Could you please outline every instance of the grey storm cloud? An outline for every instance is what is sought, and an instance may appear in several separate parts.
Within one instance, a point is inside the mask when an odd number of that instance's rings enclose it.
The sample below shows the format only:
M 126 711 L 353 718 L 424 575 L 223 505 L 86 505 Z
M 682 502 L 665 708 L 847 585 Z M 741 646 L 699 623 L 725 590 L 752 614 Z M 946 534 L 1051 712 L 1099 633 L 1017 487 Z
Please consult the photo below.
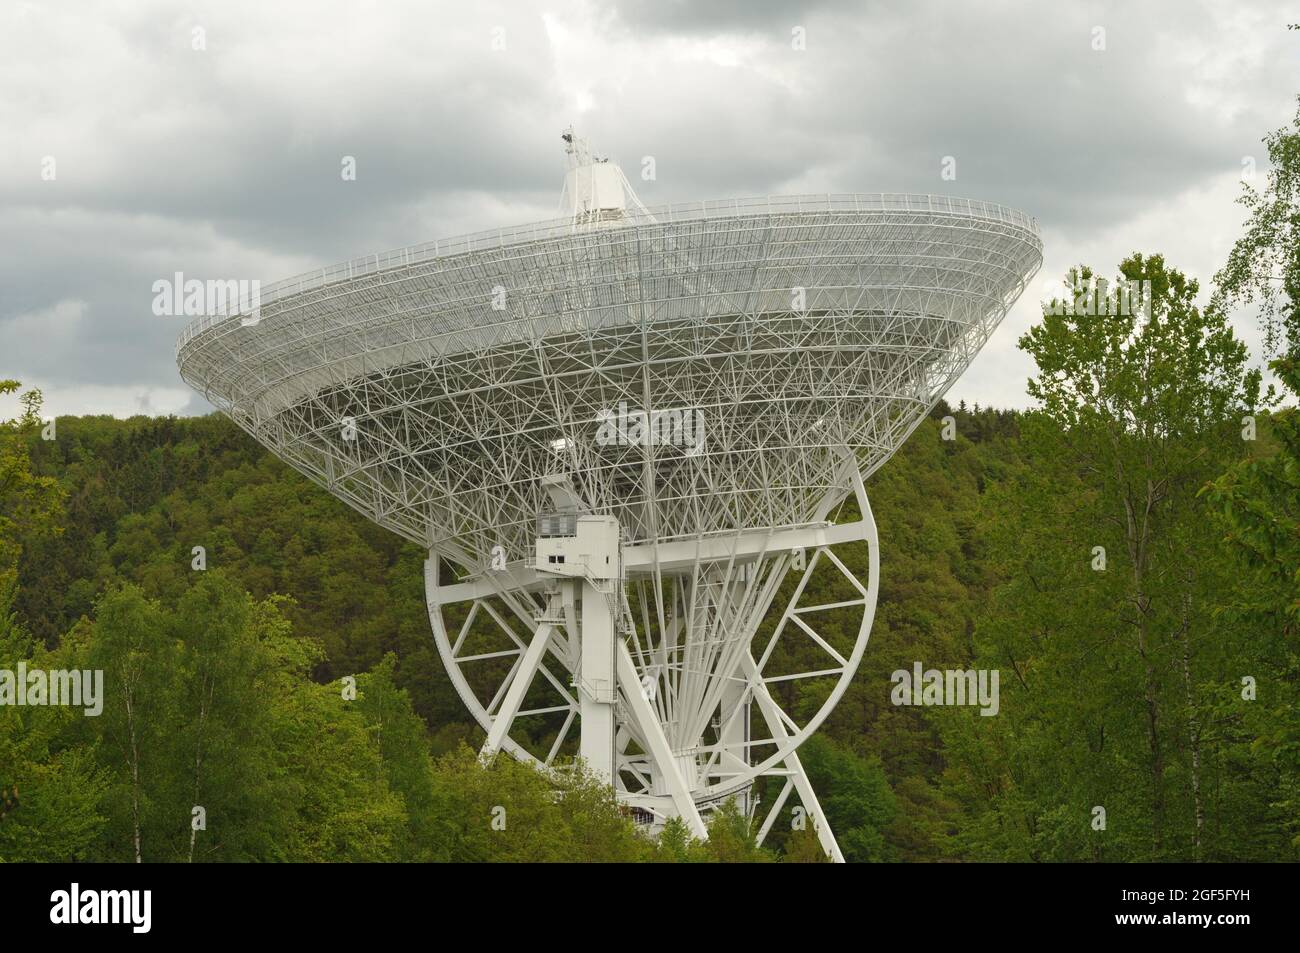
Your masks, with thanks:
M 766 30 L 776 26 L 799 25 L 812 16 L 831 11 L 851 15 L 856 12 L 868 12 L 885 8 L 883 3 L 870 4 L 860 0 L 724 0 L 707 3 L 693 2 L 689 0 L 620 0 L 612 5 L 621 19 L 633 27 L 688 34 L 703 31 L 740 32 Z
M 1182 195 L 1224 183 L 1294 109 L 1296 41 L 1280 4 L 1170 0 L 1148 3 L 741 2 L 486 3 L 200 2 L 183 9 L 159 0 L 82 0 L 40 5 L 17 0 L 0 15 L 0 374 L 39 383 L 58 412 L 98 412 L 107 393 L 123 392 L 123 406 L 196 412 L 207 405 L 185 393 L 174 369 L 172 344 L 184 320 L 151 314 L 152 282 L 173 275 L 273 280 L 346 258 L 438 237 L 553 216 L 562 172 L 559 132 L 571 122 L 624 165 L 647 203 L 799 191 L 921 191 L 991 199 L 1036 214 L 1048 241 L 1048 268 L 1085 250 L 1111 257 L 1096 264 L 1110 270 L 1138 238 L 1132 225 L 1163 216 L 1172 236 L 1190 229 L 1176 211 Z M 1228 196 L 1206 227 L 1229 241 L 1240 215 Z M 990 389 L 988 400 L 1023 401 L 1019 387 Z M 356 159 L 356 182 L 339 176 L 344 155 Z M 637 171 L 653 155 L 658 176 L 642 183 Z M 939 178 L 945 156 L 956 161 L 956 181 Z M 40 176 L 47 155 L 58 163 L 54 182 Z M 796 26 L 808 48 L 792 48 Z

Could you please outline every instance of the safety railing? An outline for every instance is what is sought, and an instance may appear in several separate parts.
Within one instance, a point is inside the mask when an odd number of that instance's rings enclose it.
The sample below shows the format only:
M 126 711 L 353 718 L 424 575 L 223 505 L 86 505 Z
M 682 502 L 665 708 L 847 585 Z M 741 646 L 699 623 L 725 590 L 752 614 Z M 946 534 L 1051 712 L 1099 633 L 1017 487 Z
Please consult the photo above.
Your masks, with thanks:
M 1037 220 L 1015 209 L 985 201 L 930 194 L 900 193 L 830 193 L 709 200 L 667 204 L 632 213 L 627 225 L 660 225 L 744 216 L 836 212 L 908 212 L 958 215 L 986 219 L 1038 232 Z M 263 307 L 277 300 L 350 279 L 446 257 L 589 232 L 567 217 L 535 223 L 483 231 L 422 243 L 354 259 L 269 284 L 260 291 L 259 305 Z M 239 312 L 208 314 L 195 319 L 183 329 L 176 343 L 177 353 L 196 336 Z

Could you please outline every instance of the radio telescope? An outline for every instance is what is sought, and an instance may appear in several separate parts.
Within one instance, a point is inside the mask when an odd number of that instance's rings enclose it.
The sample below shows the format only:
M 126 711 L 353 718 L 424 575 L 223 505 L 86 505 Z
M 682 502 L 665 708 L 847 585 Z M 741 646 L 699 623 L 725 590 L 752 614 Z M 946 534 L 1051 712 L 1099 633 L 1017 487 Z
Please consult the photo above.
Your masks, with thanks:
M 609 781 L 626 810 L 654 829 L 676 816 L 703 838 L 707 813 L 734 797 L 764 838 L 797 796 L 829 857 L 843 859 L 797 753 L 845 693 L 867 645 L 879 588 L 878 538 L 864 481 L 891 456 L 971 361 L 1041 264 L 1041 242 L 1033 219 L 1000 205 L 943 196 L 871 193 L 781 196 L 643 207 L 621 170 L 568 130 L 561 217 L 367 256 L 269 286 L 255 303 L 198 319 L 179 336 L 177 358 L 182 378 L 282 459 L 371 519 L 428 550 L 424 579 L 434 638 L 451 681 L 485 734 L 484 758 L 502 751 L 556 772 L 576 756 Z M 845 546 L 865 554 L 865 580 L 842 559 Z

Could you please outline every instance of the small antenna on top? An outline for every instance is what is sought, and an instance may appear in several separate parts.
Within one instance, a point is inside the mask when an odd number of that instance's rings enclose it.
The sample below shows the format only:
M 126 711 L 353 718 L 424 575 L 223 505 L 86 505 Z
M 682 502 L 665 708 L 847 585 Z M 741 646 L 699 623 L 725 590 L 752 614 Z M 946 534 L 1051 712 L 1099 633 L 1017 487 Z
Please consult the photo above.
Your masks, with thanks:
M 618 164 L 602 156 L 594 155 L 586 139 L 577 135 L 570 125 L 561 134 L 565 145 L 567 170 L 561 197 L 561 214 L 572 218 L 574 227 L 603 227 L 639 221 L 652 221 Z

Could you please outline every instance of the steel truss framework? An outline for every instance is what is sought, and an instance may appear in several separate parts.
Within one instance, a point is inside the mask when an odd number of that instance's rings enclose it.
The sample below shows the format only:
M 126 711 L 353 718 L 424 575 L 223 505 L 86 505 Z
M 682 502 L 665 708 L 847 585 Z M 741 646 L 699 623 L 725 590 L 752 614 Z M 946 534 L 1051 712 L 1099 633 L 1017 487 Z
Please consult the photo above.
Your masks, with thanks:
M 605 696 L 617 730 L 607 772 L 622 801 L 659 821 L 682 816 L 697 836 L 706 836 L 702 814 L 732 796 L 757 815 L 750 788 L 759 776 L 780 777 L 784 783 L 758 831 L 761 844 L 793 789 L 807 812 L 828 855 L 843 859 L 795 750 L 822 722 L 845 692 L 867 645 L 878 594 L 878 536 L 861 478 L 853 478 L 861 520 L 843 524 L 824 522 L 778 532 L 746 533 L 712 541 L 623 548 L 625 584 L 604 587 L 577 580 L 558 580 L 539 568 L 522 565 L 466 583 L 442 585 L 436 554 L 425 565 L 431 627 L 445 668 L 487 737 L 481 753 L 487 759 L 500 750 L 550 769 L 570 737 L 585 703 L 600 703 L 602 688 L 586 679 L 580 653 L 591 617 L 583 600 L 597 600 L 601 614 L 617 620 L 616 675 Z M 795 682 L 815 686 L 816 707 L 797 718 L 782 706 L 779 688 Z M 814 605 L 803 596 L 816 571 L 830 567 L 844 597 Z M 869 574 L 864 585 L 831 548 L 834 544 L 866 542 Z M 786 640 L 816 645 L 821 664 L 779 665 Z M 531 748 L 511 736 L 516 723 L 532 719 L 559 725 Z M 818 621 L 832 615 L 853 616 L 848 640 L 818 632 Z M 769 621 L 769 610 L 788 576 L 795 582 L 779 616 Z M 446 610 L 456 605 L 468 607 L 452 625 Z M 487 678 L 474 676 L 476 665 L 496 668 Z
M 563 754 L 575 723 L 590 742 L 602 718 L 614 735 L 607 769 L 625 801 L 657 815 L 680 814 L 699 830 L 700 808 L 732 794 L 747 799 L 758 776 L 781 772 L 812 814 L 816 803 L 794 752 L 840 696 L 865 647 L 876 584 L 876 539 L 861 483 L 893 453 L 972 359 L 1041 264 L 1041 242 L 1032 219 L 1002 206 L 938 196 L 855 194 L 742 200 L 651 208 L 616 227 L 592 229 L 564 220 L 398 250 L 272 285 L 262 293 L 259 313 L 204 316 L 181 334 L 176 353 L 183 378 L 291 465 L 372 519 L 429 550 L 429 613 L 448 672 L 495 748 L 546 763 Z M 582 509 L 618 519 L 625 575 L 617 582 L 549 578 L 532 564 L 538 515 L 551 505 L 541 477 L 565 474 Z M 597 440 L 599 421 L 622 403 L 635 411 L 699 413 L 704 424 L 702 445 L 689 446 Z M 791 605 L 775 621 L 765 616 L 782 585 L 802 571 L 799 593 L 814 570 L 840 574 L 849 594 L 833 608 Z M 825 670 L 774 672 L 781 642 L 795 632 L 825 652 Z M 595 686 L 583 673 L 584 642 L 599 642 L 606 627 L 617 646 L 611 676 Z M 812 624 L 819 612 L 862 611 L 856 642 L 836 645 Z M 864 586 L 830 549 L 834 542 L 867 541 L 873 566 Z M 834 508 L 856 494 L 864 519 L 849 533 L 829 522 Z M 548 750 L 530 751 L 510 730 L 541 718 Z M 797 718 L 785 708 L 795 683 L 823 704 Z M 770 652 L 764 639 L 773 623 L 782 630 Z M 550 701 L 535 702 L 540 685 L 554 689 Z M 833 837 L 822 823 L 823 845 L 834 855 Z M 804 569 L 790 571 L 796 550 L 803 551 Z M 590 607 L 606 602 L 606 625 Z

